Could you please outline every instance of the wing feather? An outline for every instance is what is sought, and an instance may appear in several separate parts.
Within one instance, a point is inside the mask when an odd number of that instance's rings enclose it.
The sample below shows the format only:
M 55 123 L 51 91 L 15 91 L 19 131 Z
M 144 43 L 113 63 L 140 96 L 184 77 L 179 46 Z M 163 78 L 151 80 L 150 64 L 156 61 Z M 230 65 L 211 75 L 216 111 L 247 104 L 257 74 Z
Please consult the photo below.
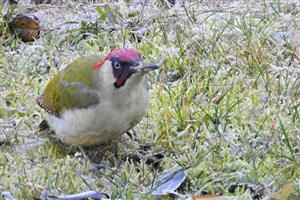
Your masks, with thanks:
M 87 56 L 77 59 L 66 67 L 64 70 L 58 72 L 47 85 L 43 94 L 39 99 L 37 99 L 39 105 L 47 111 L 48 113 L 53 114 L 59 117 L 64 109 L 86 108 L 99 103 L 100 99 L 98 93 L 93 86 L 93 79 L 94 81 L 93 72 L 93 65 L 103 59 L 103 57 L 98 55 L 93 55 L 91 56 Z

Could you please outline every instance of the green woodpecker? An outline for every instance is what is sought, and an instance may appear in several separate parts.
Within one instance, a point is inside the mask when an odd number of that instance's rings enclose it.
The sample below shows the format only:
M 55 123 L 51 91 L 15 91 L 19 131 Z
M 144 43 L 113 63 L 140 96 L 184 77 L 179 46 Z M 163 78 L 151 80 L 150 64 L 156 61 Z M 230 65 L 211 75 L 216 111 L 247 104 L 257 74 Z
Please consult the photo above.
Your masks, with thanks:
M 42 96 L 37 99 L 38 104 L 46 110 L 46 119 L 47 123 L 50 127 L 63 142 L 75 146 L 85 146 L 103 143 L 119 136 L 135 126 L 146 115 L 149 96 L 144 81 L 144 75 L 148 72 L 158 68 L 158 64 L 150 64 L 143 62 L 140 54 L 133 49 L 123 48 L 118 48 L 109 53 L 106 57 L 99 55 L 84 56 L 75 60 L 65 68 L 57 73 L 47 85 Z

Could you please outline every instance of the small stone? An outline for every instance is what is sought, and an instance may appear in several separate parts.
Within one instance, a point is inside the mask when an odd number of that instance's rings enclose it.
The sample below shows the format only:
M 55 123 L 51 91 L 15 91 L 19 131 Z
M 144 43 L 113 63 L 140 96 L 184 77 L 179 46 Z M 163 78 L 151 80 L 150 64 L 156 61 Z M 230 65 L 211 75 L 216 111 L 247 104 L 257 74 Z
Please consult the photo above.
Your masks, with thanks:
M 178 70 L 174 70 L 176 71 L 167 72 L 166 77 L 167 81 L 169 82 L 173 82 L 177 81 L 180 77 L 180 72 Z

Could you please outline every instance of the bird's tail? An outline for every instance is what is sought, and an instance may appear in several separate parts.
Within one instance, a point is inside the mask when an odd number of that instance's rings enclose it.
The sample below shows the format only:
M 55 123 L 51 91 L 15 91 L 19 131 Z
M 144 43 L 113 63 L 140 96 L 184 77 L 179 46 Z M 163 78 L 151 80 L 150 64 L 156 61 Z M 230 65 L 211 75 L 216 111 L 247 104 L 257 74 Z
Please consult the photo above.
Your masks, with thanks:
M 50 127 L 47 121 L 45 119 L 43 120 L 42 120 L 38 127 L 38 131 L 43 131 L 51 129 L 50 128 Z

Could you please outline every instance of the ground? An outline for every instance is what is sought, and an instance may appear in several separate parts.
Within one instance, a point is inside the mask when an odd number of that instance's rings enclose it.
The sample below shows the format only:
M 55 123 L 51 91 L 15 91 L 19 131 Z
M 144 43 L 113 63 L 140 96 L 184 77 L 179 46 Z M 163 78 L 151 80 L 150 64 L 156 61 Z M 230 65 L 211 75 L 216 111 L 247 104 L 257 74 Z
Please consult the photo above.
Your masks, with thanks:
M 3 16 L 10 10 L 6 7 L 1 9 L 0 24 L 1 28 L 0 35 L 0 132 L 0 191 L 8 191 L 18 199 L 32 199 L 39 196 L 41 192 L 46 190 L 56 195 L 77 193 L 90 190 L 98 190 L 106 193 L 113 199 L 153 199 L 154 183 L 160 176 L 174 170 L 183 170 L 187 177 L 176 192 L 177 198 L 186 199 L 205 194 L 218 194 L 239 199 L 267 199 L 279 195 L 282 187 L 288 194 L 287 199 L 297 199 L 298 195 L 297 189 L 290 190 L 289 186 L 298 186 L 300 171 L 299 135 L 300 131 L 300 49 L 300 5 L 298 1 L 190 1 L 183 3 L 179 1 L 173 6 L 166 1 L 157 0 L 143 5 L 136 2 L 115 1 L 89 2 L 81 3 L 70 1 L 64 4 L 59 3 L 34 5 L 18 5 L 16 9 L 11 9 L 13 13 L 19 12 L 37 16 L 42 26 L 40 36 L 36 41 L 25 43 L 9 34 Z M 81 55 L 93 54 L 98 52 L 107 53 L 114 48 L 123 46 L 137 49 L 149 61 L 161 63 L 161 69 L 147 77 L 150 89 L 151 99 L 148 113 L 141 123 L 131 131 L 131 138 L 127 135 L 113 142 L 94 149 L 88 149 L 90 158 L 103 166 L 98 169 L 93 168 L 89 160 L 76 148 L 65 145 L 56 139 L 50 131 L 38 132 L 37 127 L 46 114 L 38 106 L 35 100 L 42 92 L 46 84 L 56 72 Z

